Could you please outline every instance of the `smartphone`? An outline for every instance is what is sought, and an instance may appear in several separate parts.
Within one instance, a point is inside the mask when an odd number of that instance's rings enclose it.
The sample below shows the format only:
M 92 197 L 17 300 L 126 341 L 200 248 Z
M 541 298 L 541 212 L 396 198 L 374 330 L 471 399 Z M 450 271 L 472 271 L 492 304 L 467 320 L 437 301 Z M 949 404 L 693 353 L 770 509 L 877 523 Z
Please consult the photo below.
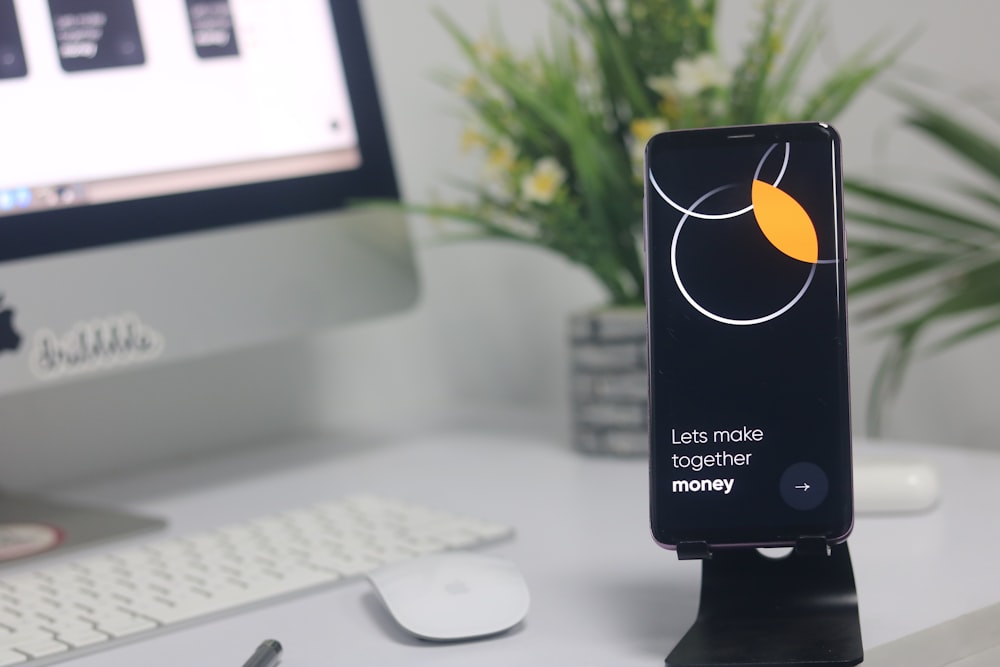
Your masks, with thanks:
M 146 61 L 134 0 L 48 0 L 53 30 L 56 40 L 61 67 L 67 73 L 109 68 L 142 66 Z
M 235 56 L 239 56 L 239 48 L 236 37 L 234 21 L 229 0 L 186 0 L 188 19 L 195 51 L 199 58 L 206 59 Z
M 27 76 L 27 66 L 13 0 L 0 0 L 0 80 L 11 78 L 20 78 Z
M 685 543 L 701 547 L 780 546 L 821 538 L 831 545 L 847 539 L 853 524 L 852 471 L 841 149 L 837 131 L 824 123 L 790 123 L 663 132 L 652 138 L 646 146 L 644 230 L 648 329 L 651 528 L 655 542 L 672 550 Z

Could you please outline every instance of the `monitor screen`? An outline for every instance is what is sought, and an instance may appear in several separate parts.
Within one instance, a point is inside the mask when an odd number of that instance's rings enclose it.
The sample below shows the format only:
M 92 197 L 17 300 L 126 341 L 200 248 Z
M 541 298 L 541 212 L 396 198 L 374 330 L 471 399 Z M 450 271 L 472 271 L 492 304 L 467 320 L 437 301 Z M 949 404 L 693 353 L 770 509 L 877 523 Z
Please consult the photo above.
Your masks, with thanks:
M 358 0 L 0 0 L 0 397 L 0 421 L 5 425 L 0 486 L 25 486 L 123 466 L 215 443 L 231 443 L 282 428 L 274 413 L 293 417 L 299 408 L 269 409 L 291 391 L 259 381 L 253 396 L 240 394 L 249 383 L 241 374 L 280 365 L 265 355 L 247 354 L 227 367 L 218 360 L 271 343 L 406 309 L 417 300 L 417 277 L 405 215 L 395 206 L 355 206 L 356 201 L 397 199 L 398 190 Z
M 354 3 L 320 0 L 278 3 L 255 0 L 49 0 L 45 2 L 0 1 L 0 105 L 3 109 L 3 156 L 0 160 L 0 261 L 238 223 L 341 205 L 346 197 L 388 197 L 396 194 L 372 87 L 370 71 Z
M 0 0 L 0 102 L 3 139 L 0 173 L 0 313 L 0 392 L 159 360 L 217 351 L 398 308 L 413 298 L 412 262 L 400 220 L 350 207 L 352 200 L 397 198 L 397 190 L 357 0 L 300 0 L 291 4 L 256 0 Z M 338 294 L 333 284 L 364 285 L 389 296 Z M 379 276 L 402 268 L 406 287 L 384 287 Z

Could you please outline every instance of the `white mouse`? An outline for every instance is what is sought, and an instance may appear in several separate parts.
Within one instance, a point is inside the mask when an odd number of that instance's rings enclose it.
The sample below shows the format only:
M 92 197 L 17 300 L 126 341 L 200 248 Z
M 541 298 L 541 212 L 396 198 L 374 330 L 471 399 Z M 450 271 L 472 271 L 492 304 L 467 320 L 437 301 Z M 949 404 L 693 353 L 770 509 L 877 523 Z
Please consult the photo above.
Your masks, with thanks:
M 856 461 L 854 468 L 854 486 L 855 508 L 858 513 L 910 513 L 926 511 L 934 507 L 940 500 L 941 486 L 937 469 L 929 463 L 921 460 L 886 459 Z
M 369 574 L 368 578 L 390 614 L 405 630 L 423 639 L 437 641 L 455 641 L 495 635 L 510 629 L 523 620 L 529 608 L 530 596 L 524 577 L 514 564 L 504 559 L 466 552 L 446 552 L 387 565 Z

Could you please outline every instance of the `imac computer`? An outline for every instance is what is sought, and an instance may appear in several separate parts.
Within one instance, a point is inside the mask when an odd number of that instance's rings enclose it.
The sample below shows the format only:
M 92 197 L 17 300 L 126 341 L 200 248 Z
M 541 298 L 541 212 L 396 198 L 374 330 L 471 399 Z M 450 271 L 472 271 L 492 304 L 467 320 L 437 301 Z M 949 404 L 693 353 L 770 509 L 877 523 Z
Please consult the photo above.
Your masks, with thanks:
M 354 204 L 399 197 L 358 0 L 0 0 L 0 422 L 0 488 L 25 491 L 3 458 L 25 455 L 18 436 L 48 428 L 56 437 L 39 438 L 40 455 L 56 467 L 89 457 L 73 439 L 74 425 L 53 429 L 73 406 L 86 403 L 86 414 L 73 413 L 81 427 L 101 423 L 101 437 L 121 438 L 122 390 L 97 399 L 111 376 L 156 373 L 252 346 L 408 308 L 416 299 L 416 274 L 404 215 L 392 207 Z M 97 514 L 15 494 L 0 496 L 0 525 L 54 526 L 66 545 L 157 523 L 123 513 Z M 143 405 L 148 415 L 169 412 L 173 405 Z M 162 418 L 156 428 L 170 430 L 173 418 Z M 184 377 L 169 375 L 183 395 Z M 109 460 L 92 467 L 113 467 Z

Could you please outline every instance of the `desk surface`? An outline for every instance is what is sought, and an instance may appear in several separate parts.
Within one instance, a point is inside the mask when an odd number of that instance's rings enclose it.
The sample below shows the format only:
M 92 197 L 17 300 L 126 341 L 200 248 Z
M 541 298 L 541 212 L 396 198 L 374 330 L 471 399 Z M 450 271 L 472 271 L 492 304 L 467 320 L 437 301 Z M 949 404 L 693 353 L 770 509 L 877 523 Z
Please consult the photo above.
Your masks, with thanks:
M 691 624 L 696 613 L 700 567 L 655 546 L 648 533 L 646 461 L 588 457 L 572 452 L 559 436 L 533 434 L 530 429 L 456 429 L 399 438 L 319 438 L 294 441 L 74 488 L 66 495 L 80 500 L 123 506 L 169 518 L 167 535 L 184 533 L 355 492 L 370 491 L 462 511 L 515 525 L 516 538 L 483 550 L 518 562 L 531 586 L 532 606 L 526 623 L 515 632 L 497 639 L 456 645 L 432 645 L 413 640 L 393 627 L 364 580 L 354 580 L 328 589 L 180 629 L 64 663 L 78 667 L 176 667 L 180 665 L 240 666 L 263 638 L 277 638 L 286 646 L 282 667 L 337 665 L 658 665 Z M 939 466 L 944 502 L 930 513 L 913 516 L 859 516 L 850 542 L 860 600 L 864 644 L 870 648 L 1000 600 L 1000 535 L 995 512 L 1000 503 L 1000 454 L 895 443 L 856 446 L 857 458 L 896 455 L 926 458 Z

